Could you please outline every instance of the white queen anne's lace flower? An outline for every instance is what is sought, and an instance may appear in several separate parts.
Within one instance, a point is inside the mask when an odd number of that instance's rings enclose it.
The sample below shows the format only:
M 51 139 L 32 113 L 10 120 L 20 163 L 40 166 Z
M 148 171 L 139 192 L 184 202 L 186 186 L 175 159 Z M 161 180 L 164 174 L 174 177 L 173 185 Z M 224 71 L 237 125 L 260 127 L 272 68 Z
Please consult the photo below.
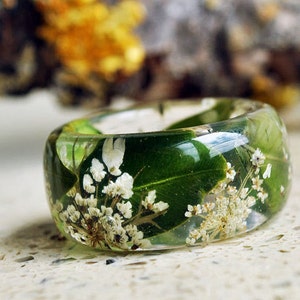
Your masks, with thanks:
M 233 167 L 232 169 L 231 163 L 227 162 L 226 178 L 230 181 L 233 181 L 236 175 L 236 171 L 235 171 Z
M 185 213 L 186 218 L 198 214 L 202 220 L 199 227 L 191 229 L 186 240 L 186 244 L 193 245 L 199 242 L 208 242 L 213 240 L 232 236 L 238 232 L 242 232 L 246 230 L 247 226 L 247 219 L 253 210 L 253 206 L 260 200 L 263 204 L 268 197 L 268 193 L 264 191 L 263 184 L 265 179 L 271 176 L 272 165 L 268 164 L 262 176 L 260 174 L 261 168 L 265 161 L 265 155 L 257 148 L 254 152 L 250 160 L 252 165 L 240 186 L 230 185 L 236 176 L 236 172 L 229 162 L 227 164 L 226 175 L 226 179 L 218 183 L 209 193 L 206 199 L 209 202 L 205 202 L 201 205 L 197 206 L 188 205 L 188 209 Z
M 265 159 L 265 155 L 263 154 L 259 148 L 257 148 L 254 152 L 250 160 L 253 166 L 258 167 L 259 167 L 264 164 Z
M 151 190 L 153 191 L 149 191 L 148 194 L 145 198 L 146 199 L 142 201 L 142 206 L 146 209 L 151 210 L 153 209 L 153 205 L 155 201 L 156 197 L 156 190 Z
M 102 158 L 104 162 L 108 169 L 109 173 L 115 176 L 119 176 L 121 174 L 121 170 L 119 168 L 123 161 L 123 159 L 125 151 L 125 139 L 121 138 L 117 138 L 114 142 L 112 138 L 107 138 L 104 143 L 103 146 Z
M 265 201 L 268 197 L 268 193 L 263 190 L 261 191 L 257 194 L 257 196 L 261 201 L 263 204 Z
M 143 232 L 138 230 L 136 225 L 130 224 L 128 224 L 125 228 L 125 229 L 127 233 L 133 240 L 137 241 L 143 239 Z
M 189 218 L 193 216 L 197 216 L 201 214 L 202 211 L 201 206 L 200 204 L 196 205 L 188 205 L 187 207 L 187 211 L 185 212 L 185 216 Z
M 260 191 L 262 189 L 261 186 L 263 182 L 264 181 L 260 179 L 258 175 L 257 177 L 252 178 L 252 188 L 257 191 Z
M 148 194 L 142 202 L 142 206 L 146 209 L 155 213 L 161 212 L 167 210 L 169 206 L 168 203 L 161 201 L 155 203 L 156 197 L 156 190 L 152 190 L 148 192 Z
M 68 205 L 67 210 L 67 211 L 69 215 L 70 220 L 75 223 L 76 222 L 77 222 L 80 216 L 80 215 L 79 211 L 77 211 L 74 205 Z
M 117 203 L 117 208 L 121 214 L 122 214 L 124 218 L 129 219 L 132 217 L 132 205 L 129 201 L 127 202 L 123 202 Z
M 103 193 L 108 195 L 113 198 L 114 197 L 119 196 L 123 198 L 124 199 L 128 199 L 132 197 L 133 193 L 132 189 L 133 187 L 133 177 L 131 176 L 127 173 L 123 173 L 115 182 L 110 181 L 108 185 L 104 187 L 102 191 Z

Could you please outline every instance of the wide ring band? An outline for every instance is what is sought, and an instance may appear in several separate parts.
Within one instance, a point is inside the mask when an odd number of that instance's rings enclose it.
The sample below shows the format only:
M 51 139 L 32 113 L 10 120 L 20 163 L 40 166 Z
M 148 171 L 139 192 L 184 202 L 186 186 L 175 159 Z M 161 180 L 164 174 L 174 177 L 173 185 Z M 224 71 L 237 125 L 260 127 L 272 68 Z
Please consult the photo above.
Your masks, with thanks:
M 286 143 L 286 129 L 274 109 L 268 105 L 258 102 L 241 99 L 209 99 L 200 100 L 172 101 L 140 106 L 118 111 L 106 111 L 90 117 L 73 121 L 52 132 L 47 140 L 44 157 L 44 165 L 47 191 L 52 215 L 62 234 L 83 244 L 100 249 L 121 250 L 149 250 L 173 248 L 188 245 L 202 244 L 231 237 L 254 229 L 270 218 L 281 209 L 286 200 L 289 191 L 291 175 L 289 155 Z

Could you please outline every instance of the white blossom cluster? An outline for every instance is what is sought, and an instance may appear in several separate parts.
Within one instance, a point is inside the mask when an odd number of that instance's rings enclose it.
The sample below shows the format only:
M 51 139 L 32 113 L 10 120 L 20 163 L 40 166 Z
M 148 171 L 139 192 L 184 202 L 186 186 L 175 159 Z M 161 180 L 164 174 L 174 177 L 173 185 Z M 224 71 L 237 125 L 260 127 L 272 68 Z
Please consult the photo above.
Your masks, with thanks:
M 125 250 L 151 247 L 150 241 L 144 238 L 143 232 L 138 229 L 138 225 L 146 223 L 154 223 L 153 219 L 167 211 L 169 205 L 163 201 L 156 202 L 156 190 L 150 190 L 134 216 L 134 214 L 131 202 L 127 201 L 133 196 L 133 188 L 134 178 L 129 174 L 120 170 L 125 151 L 125 140 L 122 138 L 117 138 L 114 142 L 112 138 L 107 138 L 103 144 L 102 153 L 102 162 L 94 157 L 88 170 L 83 176 L 82 186 L 88 197 L 84 197 L 77 191 L 71 190 L 68 195 L 73 197 L 74 201 L 64 209 L 62 204 L 56 206 L 60 219 L 64 225 L 65 231 L 71 235 L 74 239 L 82 243 L 93 247 L 106 248 L 116 248 Z M 99 192 L 99 188 L 103 196 L 101 199 L 96 199 Z
M 242 183 L 238 188 L 232 184 L 236 176 L 236 171 L 228 161 L 227 164 L 226 179 L 220 182 L 208 195 L 205 202 L 201 205 L 188 205 L 184 216 L 189 218 L 195 216 L 201 217 L 202 221 L 199 227 L 191 230 L 186 240 L 187 245 L 193 245 L 198 242 L 206 243 L 218 239 L 230 237 L 239 232 L 244 232 L 247 228 L 246 220 L 251 212 L 253 207 L 259 199 L 263 203 L 268 198 L 268 194 L 264 190 L 262 186 L 265 179 L 270 178 L 271 175 L 272 165 L 268 163 L 261 178 L 260 176 L 261 168 L 264 164 L 265 160 L 265 156 L 260 149 L 256 149 L 253 153 L 250 160 L 251 167 Z

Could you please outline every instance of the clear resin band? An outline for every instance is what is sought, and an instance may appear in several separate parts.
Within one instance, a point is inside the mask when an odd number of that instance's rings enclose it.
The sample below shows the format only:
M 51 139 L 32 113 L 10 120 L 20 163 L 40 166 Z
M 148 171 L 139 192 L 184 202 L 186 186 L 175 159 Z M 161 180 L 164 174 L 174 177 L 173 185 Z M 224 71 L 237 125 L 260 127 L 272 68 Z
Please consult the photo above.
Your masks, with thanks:
M 125 251 L 166 249 L 207 243 L 228 238 L 252 230 L 265 222 L 281 209 L 288 195 L 291 177 L 289 154 L 286 143 L 286 129 L 273 108 L 268 105 L 253 101 L 241 99 L 209 99 L 187 101 L 168 101 L 156 104 L 139 106 L 119 111 L 104 111 L 99 114 L 70 122 L 51 133 L 47 141 L 44 156 L 44 165 L 47 191 L 52 215 L 59 230 L 67 237 L 93 248 Z

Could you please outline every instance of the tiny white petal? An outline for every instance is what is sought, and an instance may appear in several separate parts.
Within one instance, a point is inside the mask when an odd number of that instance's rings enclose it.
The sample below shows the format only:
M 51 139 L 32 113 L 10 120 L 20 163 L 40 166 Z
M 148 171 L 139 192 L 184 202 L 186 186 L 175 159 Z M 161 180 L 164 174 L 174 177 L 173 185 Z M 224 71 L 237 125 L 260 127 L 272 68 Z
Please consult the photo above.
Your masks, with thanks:
M 185 213 L 185 217 L 189 218 L 192 217 L 192 213 L 190 211 L 186 211 Z
M 88 174 L 85 174 L 83 177 L 83 187 L 86 192 L 90 193 L 94 193 L 95 191 L 95 186 L 93 186 L 93 181 L 92 177 Z
M 94 195 L 91 195 L 90 198 L 87 199 L 87 205 L 90 207 L 95 207 L 97 206 L 97 202 L 98 202 L 97 198 L 94 198 Z
M 230 181 L 233 181 L 236 175 L 236 172 L 232 166 L 231 163 L 227 162 L 226 178 Z
M 269 163 L 268 163 L 267 167 L 264 173 L 263 172 L 263 177 L 264 179 L 269 178 L 270 178 L 271 174 L 272 165 Z
M 143 200 L 141 204 L 142 204 L 142 205 L 145 209 L 152 210 L 154 202 L 155 202 L 156 196 L 156 190 L 151 190 L 150 192 L 149 190 L 147 197 L 146 195 L 145 200 Z
M 112 138 L 107 138 L 104 143 L 103 146 L 102 158 L 110 173 L 115 176 L 120 176 L 121 172 L 119 168 L 123 161 L 124 154 L 125 150 L 125 139 L 121 138 L 117 138 L 114 143 Z
M 159 203 L 154 203 L 153 208 L 153 212 L 158 213 L 156 212 L 161 212 L 167 210 L 169 208 L 169 204 L 161 201 L 157 202 Z
M 106 173 L 104 170 L 104 166 L 98 159 L 94 158 L 93 158 L 90 169 L 90 171 L 94 180 L 98 182 L 101 182 L 104 177 L 105 177 Z
M 101 207 L 101 211 L 103 215 L 108 216 L 112 216 L 113 210 L 111 207 L 107 207 L 103 205 Z
M 260 199 L 263 204 L 268 197 L 268 193 L 264 192 L 265 191 L 260 191 L 257 195 L 259 199 Z
M 263 182 L 264 181 L 260 179 L 258 175 L 257 177 L 252 178 L 252 188 L 257 191 L 261 191 L 262 190 L 261 185 Z
M 119 211 L 124 217 L 124 218 L 129 219 L 132 217 L 132 204 L 128 201 L 129 202 L 125 202 L 117 203 L 117 208 Z
M 99 218 L 101 215 L 100 210 L 97 208 L 93 207 L 89 207 L 88 210 L 90 216 L 93 217 Z
M 75 201 L 78 206 L 86 206 L 87 204 L 87 199 L 83 198 L 82 197 L 79 193 L 76 193 L 75 197 Z
M 147 197 L 146 195 L 145 201 L 149 202 L 150 203 L 154 203 L 154 202 L 156 198 L 156 190 L 151 190 L 150 192 L 149 190 Z

